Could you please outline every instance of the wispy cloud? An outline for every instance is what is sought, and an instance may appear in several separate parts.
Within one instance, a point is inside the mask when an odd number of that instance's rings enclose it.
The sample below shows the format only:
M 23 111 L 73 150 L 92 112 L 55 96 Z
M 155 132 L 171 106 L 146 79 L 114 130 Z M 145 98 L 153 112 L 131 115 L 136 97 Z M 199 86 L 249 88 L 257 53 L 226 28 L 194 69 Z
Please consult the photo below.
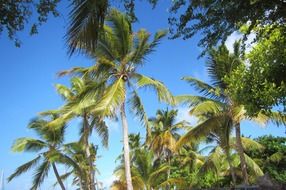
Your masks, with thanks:
M 178 112 L 177 118 L 176 118 L 179 123 L 179 121 L 183 121 L 183 120 L 188 122 L 192 125 L 191 126 L 197 125 L 196 124 L 198 120 L 196 117 L 190 115 L 189 112 L 190 108 L 183 106 L 179 106 L 178 108 L 177 106 Z
M 235 41 L 242 39 L 243 35 L 242 34 L 238 32 L 235 32 L 231 34 L 227 39 L 225 43 L 226 46 L 231 53 L 233 53 L 234 49 L 233 50 L 233 45 Z M 245 42 L 246 46 L 246 50 L 245 48 L 246 53 L 247 53 L 252 49 L 255 44 L 256 43 L 252 43 L 256 36 L 254 33 L 251 33 L 248 37 L 247 41 Z
M 110 189 L 110 187 L 113 181 L 118 180 L 118 178 L 114 175 L 110 175 L 110 176 L 99 181 L 102 183 L 102 187 L 109 189 Z

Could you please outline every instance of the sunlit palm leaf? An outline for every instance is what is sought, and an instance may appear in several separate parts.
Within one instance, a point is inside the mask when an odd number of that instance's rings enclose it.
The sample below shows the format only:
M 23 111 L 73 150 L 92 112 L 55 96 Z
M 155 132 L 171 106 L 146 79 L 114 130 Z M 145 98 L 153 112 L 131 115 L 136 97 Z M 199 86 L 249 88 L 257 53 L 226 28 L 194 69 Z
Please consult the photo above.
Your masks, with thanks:
M 204 95 L 217 100 L 221 100 L 221 99 L 225 98 L 224 94 L 222 93 L 220 89 L 213 87 L 204 82 L 199 80 L 192 77 L 184 77 L 181 79 L 187 81 L 190 85 L 195 87 L 195 89 Z
M 47 146 L 46 143 L 40 140 L 35 139 L 31 138 L 18 138 L 14 143 L 12 147 L 12 151 L 15 152 L 21 152 L 25 151 L 30 152 L 37 152 L 46 147 Z
M 124 102 L 125 98 L 125 84 L 123 79 L 121 78 L 120 78 L 115 81 L 113 85 L 112 85 L 108 88 L 103 96 L 92 111 L 92 112 L 97 113 L 104 116 L 109 116 L 113 115 L 118 107 Z
M 143 75 L 137 74 L 133 76 L 137 79 L 137 84 L 139 88 L 145 87 L 149 87 L 155 90 L 157 94 L 159 101 L 163 101 L 172 105 L 174 104 L 174 99 L 171 93 L 163 83 L 154 79 L 148 77 Z
M 36 165 L 37 165 L 41 158 L 41 156 L 39 156 L 34 159 L 24 164 L 17 168 L 15 172 L 8 177 L 8 181 L 10 181 L 14 179 L 16 177 L 26 172 Z

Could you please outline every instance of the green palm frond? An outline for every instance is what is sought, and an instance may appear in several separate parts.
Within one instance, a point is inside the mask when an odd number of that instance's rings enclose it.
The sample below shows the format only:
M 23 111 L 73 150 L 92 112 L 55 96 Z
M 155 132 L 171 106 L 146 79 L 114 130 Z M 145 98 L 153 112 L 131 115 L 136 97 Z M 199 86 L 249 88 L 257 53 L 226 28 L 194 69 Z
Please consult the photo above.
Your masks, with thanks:
M 262 152 L 265 148 L 265 147 L 256 141 L 253 140 L 249 138 L 241 137 L 243 148 L 246 150 L 256 150 Z
M 174 99 L 171 93 L 163 83 L 159 81 L 148 77 L 140 74 L 135 74 L 134 76 L 137 80 L 137 81 L 136 85 L 140 88 L 145 87 L 149 87 L 155 90 L 157 94 L 159 101 L 163 101 L 172 105 L 175 103 L 174 100 Z
M 211 171 L 217 174 L 219 173 L 221 164 L 224 158 L 224 153 L 221 147 L 217 146 L 210 154 L 207 158 L 205 162 L 200 169 L 199 173 L 202 175 L 202 174 L 208 172 L 206 171 Z
M 247 110 L 245 110 L 243 105 L 238 105 L 240 106 L 236 106 L 232 108 L 232 111 L 233 119 L 235 122 L 239 122 L 243 120 L 244 118 L 245 120 L 246 114 L 245 116 L 246 111 Z
M 37 152 L 47 147 L 46 143 L 40 140 L 35 139 L 31 138 L 19 138 L 13 143 L 12 147 L 12 151 L 15 152 L 21 152 L 25 151 L 30 152 Z
M 133 53 L 130 60 L 132 63 L 139 64 L 143 63 L 145 61 L 145 57 L 154 51 L 154 49 L 160 42 L 163 37 L 166 36 L 167 32 L 167 31 L 164 30 L 156 32 L 156 33 L 152 42 L 150 44 L 148 41 L 150 37 L 150 33 L 143 29 L 141 29 L 136 33 L 134 41 L 134 50 L 132 51 Z
M 116 48 L 118 51 L 121 58 L 125 58 L 123 57 L 130 51 L 132 42 L 132 35 L 130 35 L 132 31 L 131 30 L 131 24 L 127 16 L 121 13 L 117 10 L 115 9 L 111 9 L 107 18 L 106 17 L 107 23 L 112 29 L 113 35 L 115 38 L 116 36 Z
M 77 50 L 81 50 L 86 49 L 92 52 L 96 47 L 100 31 L 102 31 L 103 26 L 105 17 L 107 13 L 108 1 L 106 0 L 73 0 L 71 5 L 72 9 L 69 14 L 71 19 L 66 37 L 67 45 L 68 43 L 69 53 L 72 54 Z
M 170 166 L 166 164 L 162 164 L 162 165 L 150 174 L 148 182 L 150 184 L 155 184 L 155 181 L 158 179 L 159 175 L 163 174 L 167 174 L 165 173 L 169 170 Z
M 41 158 L 41 155 L 39 155 L 39 156 L 32 160 L 18 167 L 15 172 L 8 177 L 8 181 L 10 182 L 12 180 L 16 177 L 26 172 L 36 165 L 37 165 Z
M 81 78 L 77 77 L 73 77 L 71 80 L 71 90 L 77 94 L 81 93 L 85 87 L 85 81 Z
M 109 116 L 114 115 L 114 113 L 119 106 L 125 101 L 125 83 L 124 81 L 121 77 L 116 81 L 109 87 L 107 89 L 105 93 L 101 99 L 92 111 L 92 112 L 97 113 L 103 116 Z
M 208 135 L 217 128 L 218 128 L 224 124 L 225 116 L 223 115 L 219 115 L 210 118 L 203 122 L 199 124 L 195 127 L 193 128 L 179 139 L 176 145 L 176 149 L 178 150 L 180 148 L 185 144 L 192 142 L 197 142 Z
M 55 84 L 57 85 L 55 86 L 58 94 L 60 94 L 64 100 L 71 100 L 74 95 L 71 90 L 67 87 L 63 85 L 59 84 Z
M 225 106 L 225 105 L 219 102 L 214 101 L 210 100 L 207 100 L 191 108 L 190 112 L 190 115 L 199 116 L 210 114 L 217 114 L 223 111 L 223 109 Z
M 167 30 L 162 30 L 157 32 L 156 32 L 153 40 L 150 45 L 150 50 L 154 50 L 152 49 L 157 46 L 160 42 L 162 38 L 166 36 L 168 32 Z
M 285 114 L 273 111 L 274 112 L 272 112 L 265 114 L 260 112 L 257 116 L 253 118 L 255 122 L 261 123 L 265 125 L 267 122 L 271 122 L 277 125 L 278 126 L 282 125 L 286 125 L 286 116 Z
M 208 73 L 211 78 L 213 82 L 213 85 L 222 89 L 226 89 L 227 85 L 223 80 L 226 75 L 228 75 L 240 65 L 243 64 L 240 58 L 237 54 L 237 47 L 235 47 L 236 52 L 235 53 L 235 54 L 230 53 L 225 44 L 223 44 L 216 49 L 212 49 L 209 54 L 207 65 Z
M 45 178 L 46 177 L 47 177 L 49 172 L 50 166 L 50 164 L 48 160 L 46 160 L 40 165 L 39 165 L 33 177 L 33 183 L 32 181 L 33 187 L 32 185 L 31 190 L 37 190 L 43 182 Z
M 244 154 L 246 163 L 248 167 L 255 175 L 255 176 L 260 177 L 258 176 L 263 176 L 264 174 L 260 167 L 257 165 L 255 161 L 246 154 Z
M 286 157 L 282 152 L 277 152 L 273 154 L 267 159 L 270 161 L 274 163 L 279 163 L 282 159 Z
M 85 72 L 86 74 L 87 68 L 81 67 L 75 67 L 73 68 L 68 70 L 64 70 L 57 73 L 58 76 L 61 77 L 68 75 L 74 76 L 79 75 L 83 75 Z
M 146 142 L 149 141 L 149 140 L 151 133 L 149 124 L 148 119 L 148 117 L 145 111 L 144 106 L 140 97 L 139 96 L 138 92 L 135 90 L 132 91 L 131 96 L 128 101 L 129 105 L 129 106 L 131 110 L 140 121 L 142 125 L 146 128 Z
M 213 99 L 220 100 L 224 98 L 225 98 L 225 96 L 221 90 L 222 89 L 216 88 L 208 84 L 203 82 L 203 81 L 196 79 L 192 77 L 184 77 L 181 79 L 187 81 L 190 85 L 196 87 L 194 88 L 205 96 L 207 96 Z
M 104 147 L 108 147 L 108 142 L 109 136 L 108 127 L 104 121 L 100 119 L 96 118 L 93 118 L 92 123 L 91 121 L 91 126 L 97 133 L 97 135 L 101 138 L 101 142 Z

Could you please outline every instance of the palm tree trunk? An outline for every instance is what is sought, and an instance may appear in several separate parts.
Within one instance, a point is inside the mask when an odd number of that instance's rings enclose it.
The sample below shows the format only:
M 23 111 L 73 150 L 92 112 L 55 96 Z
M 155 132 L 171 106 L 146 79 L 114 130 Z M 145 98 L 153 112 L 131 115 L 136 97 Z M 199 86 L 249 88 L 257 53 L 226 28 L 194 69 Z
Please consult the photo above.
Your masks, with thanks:
M 244 184 L 248 185 L 249 184 L 248 181 L 248 177 L 246 163 L 244 153 L 243 147 L 242 143 L 241 138 L 240 123 L 237 123 L 235 126 L 236 140 L 236 144 L 238 153 L 240 158 L 240 162 L 242 173 Z
M 89 184 L 87 184 L 90 190 L 95 190 L 94 171 L 95 172 L 93 168 L 93 162 L 91 156 L 89 144 L 89 139 L 88 141 L 89 135 L 89 126 L 88 119 L 86 114 L 84 114 L 84 121 L 83 125 L 84 129 L 84 141 L 85 153 L 87 157 L 88 161 L 89 169 L 88 179 L 89 177 Z
M 126 117 L 125 108 L 125 102 L 123 102 L 121 106 L 121 110 L 120 111 L 122 123 L 123 132 L 123 136 L 124 152 L 124 156 L 125 170 L 125 174 L 127 186 L 127 190 L 133 190 L 131 174 L 130 165 L 129 145 L 128 130 L 128 125 Z
M 52 163 L 53 170 L 57 179 L 58 182 L 62 190 L 65 190 L 64 184 L 63 183 L 57 170 L 55 163 Z
M 230 154 L 229 150 L 226 150 L 226 155 L 227 161 L 229 165 L 232 178 L 232 180 L 235 187 L 236 185 L 236 178 L 234 169 L 231 161 Z

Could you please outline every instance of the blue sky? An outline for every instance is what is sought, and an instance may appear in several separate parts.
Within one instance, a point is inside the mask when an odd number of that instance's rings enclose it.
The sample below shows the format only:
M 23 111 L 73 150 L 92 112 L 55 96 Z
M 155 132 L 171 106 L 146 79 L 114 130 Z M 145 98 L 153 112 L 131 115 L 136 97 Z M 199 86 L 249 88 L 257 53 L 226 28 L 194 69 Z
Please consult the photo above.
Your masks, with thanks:
M 4 169 L 6 177 L 12 173 L 16 167 L 34 157 L 36 155 L 30 154 L 20 154 L 12 153 L 10 149 L 13 142 L 16 138 L 27 136 L 34 136 L 34 133 L 26 128 L 28 121 L 42 111 L 56 108 L 62 105 L 62 100 L 56 93 L 54 86 L 57 83 L 68 84 L 68 78 L 58 78 L 56 75 L 57 72 L 76 66 L 89 66 L 94 62 L 81 55 L 70 57 L 67 56 L 63 37 L 67 26 L 67 5 L 64 1 L 59 8 L 62 14 L 59 18 L 51 18 L 48 22 L 39 29 L 39 34 L 31 37 L 25 32 L 18 34 L 23 43 L 21 48 L 16 48 L 12 41 L 8 40 L 4 33 L 0 37 L 0 84 L 1 88 L 0 99 L 1 117 L 0 154 L 0 170 Z M 174 40 L 170 40 L 166 39 L 158 46 L 157 51 L 150 55 L 145 65 L 140 71 L 145 74 L 164 82 L 167 87 L 176 95 L 181 94 L 194 93 L 193 89 L 179 79 L 184 76 L 192 76 L 200 79 L 208 82 L 208 79 L 203 58 L 199 60 L 197 58 L 201 51 L 197 45 L 200 35 L 193 38 L 185 41 L 180 39 Z M 112 173 L 115 166 L 115 159 L 120 153 L 122 148 L 121 141 L 121 128 L 120 124 L 113 122 L 109 122 L 110 132 L 109 149 L 105 150 L 101 147 L 99 153 L 102 157 L 98 159 L 97 165 L 101 173 L 99 179 L 107 184 L 113 179 Z M 159 3 L 158 7 L 153 11 L 150 5 L 143 2 L 139 1 L 137 5 L 137 14 L 139 19 L 138 23 L 134 24 L 134 32 L 140 28 L 145 28 L 152 33 L 160 29 L 166 29 L 168 25 L 167 21 L 168 15 L 167 11 L 168 3 Z M 278 128 L 272 125 L 262 128 L 250 122 L 244 122 L 242 128 L 242 133 L 248 136 L 256 137 L 265 134 L 269 134 L 285 136 L 285 127 Z M 149 91 L 141 92 L 148 115 L 153 116 L 158 108 L 165 108 L 166 105 L 158 103 L 154 93 Z M 32 171 L 5 185 L 5 190 L 28 190 L 31 183 Z M 78 121 L 73 121 L 69 126 L 67 133 L 67 140 L 76 140 L 78 132 Z M 144 130 L 136 120 L 129 113 L 128 117 L 130 132 L 143 132 Z M 52 172 L 48 178 L 42 189 L 54 189 L 50 186 L 56 181 Z M 178 119 L 190 119 L 185 108 L 180 109 Z M 98 143 L 96 135 L 91 138 L 96 143 Z M 60 167 L 63 173 L 64 168 Z M 229 42 L 234 40 L 232 37 Z

